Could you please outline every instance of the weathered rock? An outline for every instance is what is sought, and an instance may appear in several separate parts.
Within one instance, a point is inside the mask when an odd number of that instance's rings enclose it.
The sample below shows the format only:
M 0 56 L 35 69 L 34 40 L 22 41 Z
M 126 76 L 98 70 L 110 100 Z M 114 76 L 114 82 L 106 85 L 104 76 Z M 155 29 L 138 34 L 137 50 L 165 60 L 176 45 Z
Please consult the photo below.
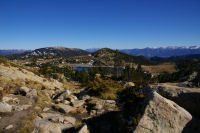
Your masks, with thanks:
M 19 89 L 27 93 L 30 91 L 30 88 L 29 88 L 25 86 L 24 86 Z
M 76 121 L 76 119 L 74 117 L 66 116 L 64 117 L 64 121 L 72 124 L 73 125 L 75 125 Z
M 4 129 L 7 130 L 8 130 L 14 127 L 13 125 L 9 125 Z
M 62 130 L 66 129 L 71 128 L 75 125 L 76 119 L 72 117 L 65 116 L 55 113 L 43 113 L 40 115 L 43 115 L 42 119 L 38 119 L 38 118 L 34 120 L 35 129 L 34 130 L 32 133 L 61 133 L 62 131 Z
M 54 99 L 60 99 L 61 101 L 66 99 L 67 96 L 71 95 L 71 91 L 67 90 L 63 92 L 62 93 L 55 96 Z
M 136 133 L 181 133 L 183 129 L 186 125 L 192 118 L 192 116 L 186 110 L 179 106 L 175 103 L 163 97 L 156 92 L 154 91 L 150 92 L 149 92 L 148 96 L 145 100 L 144 107 L 143 106 L 144 112 L 144 113 L 139 122 L 137 126 L 135 131 L 132 132 Z
M 63 103 L 67 105 L 71 104 L 70 103 L 68 100 L 64 100 Z
M 53 123 L 45 120 L 39 120 L 41 121 L 36 121 L 35 124 L 35 128 L 33 132 L 31 133 L 62 133 L 62 131 L 58 124 Z
M 12 110 L 12 106 L 4 102 L 2 102 L 4 103 L 0 102 L 0 112 L 11 112 Z
M 184 108 L 188 111 L 193 115 L 200 118 L 200 89 L 198 88 L 190 88 L 183 84 L 171 83 L 163 83 L 161 84 L 151 85 L 150 88 L 156 91 L 161 95 L 175 102 L 179 105 Z
M 85 125 L 77 132 L 80 133 L 89 133 L 88 128 L 87 130 L 87 125 Z
M 128 87 L 134 87 L 135 85 L 136 84 L 132 82 L 128 82 L 123 86 Z
M 75 110 L 75 108 L 69 105 L 59 104 L 60 109 L 59 110 L 60 112 L 65 113 L 69 113 L 71 111 Z
M 46 107 L 43 109 L 43 112 L 45 112 L 51 109 Z
M 79 107 L 85 104 L 85 101 L 83 100 L 77 100 L 73 102 L 72 103 L 73 107 Z

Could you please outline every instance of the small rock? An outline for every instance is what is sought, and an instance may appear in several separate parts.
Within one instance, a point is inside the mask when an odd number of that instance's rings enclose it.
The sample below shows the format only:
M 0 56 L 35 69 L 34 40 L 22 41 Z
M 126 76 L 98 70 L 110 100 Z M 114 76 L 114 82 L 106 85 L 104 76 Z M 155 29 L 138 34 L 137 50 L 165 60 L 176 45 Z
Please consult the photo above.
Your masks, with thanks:
M 73 110 L 75 110 L 75 108 L 69 105 L 60 104 L 59 107 L 60 107 L 59 111 L 63 113 L 68 113 Z
M 45 112 L 51 109 L 46 107 L 43 109 L 43 112 Z
M 8 130 L 14 127 L 12 126 L 14 125 L 10 125 L 8 126 L 4 129 Z
M 19 89 L 27 93 L 30 91 L 30 88 L 24 86 Z
M 63 103 L 67 105 L 71 104 L 70 103 L 68 100 L 64 100 Z
M 73 102 L 72 103 L 73 107 L 79 107 L 83 105 L 84 103 L 85 105 L 85 101 L 83 100 L 78 100 Z
M 135 83 L 131 82 L 127 82 L 125 85 L 125 87 L 134 87 L 135 85 Z
M 12 110 L 12 106 L 6 103 L 0 103 L 0 112 L 11 112 Z
M 42 118 L 46 118 L 47 116 L 47 114 L 45 113 L 40 113 L 42 114 L 37 115 Z
M 89 132 L 87 128 L 87 125 L 85 125 L 77 132 L 80 133 L 88 133 Z

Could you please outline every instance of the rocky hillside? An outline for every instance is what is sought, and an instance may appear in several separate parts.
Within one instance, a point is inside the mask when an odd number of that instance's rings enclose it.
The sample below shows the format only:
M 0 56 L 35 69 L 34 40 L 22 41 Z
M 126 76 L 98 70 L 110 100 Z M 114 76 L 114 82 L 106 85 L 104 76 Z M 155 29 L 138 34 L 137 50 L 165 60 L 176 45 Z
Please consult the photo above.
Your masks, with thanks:
M 115 61 L 119 62 L 123 64 L 129 63 L 142 64 L 151 64 L 151 62 L 145 58 L 141 56 L 132 56 L 122 53 L 118 51 L 115 51 L 111 49 L 107 48 L 102 48 L 104 49 L 101 49 L 91 54 L 94 56 L 94 57 L 96 61 L 96 64 L 99 64 L 113 66 L 115 63 Z
M 176 83 L 154 84 L 144 88 L 140 89 L 135 84 L 130 82 L 126 83 L 106 79 L 102 80 L 99 74 L 96 76 L 94 81 L 89 83 L 88 87 L 84 87 L 77 83 L 69 81 L 62 82 L 50 78 L 46 78 L 31 71 L 24 66 L 17 65 L 6 61 L 0 60 L 0 127 L 0 132 L 5 133 L 11 133 L 15 132 L 20 133 L 77 133 L 103 133 L 107 132 L 112 133 L 153 133 L 191 133 L 189 132 L 197 133 L 200 131 L 199 126 L 199 101 L 200 95 L 199 88 L 191 88 L 184 84 Z
M 48 48 L 43 48 L 37 49 L 33 51 L 26 53 L 20 56 L 23 57 L 28 57 L 41 56 L 45 56 L 49 55 L 54 56 L 65 56 L 63 57 L 75 56 L 84 55 L 88 53 L 89 52 L 87 52 L 83 50 L 74 48 L 58 47 L 46 47 Z

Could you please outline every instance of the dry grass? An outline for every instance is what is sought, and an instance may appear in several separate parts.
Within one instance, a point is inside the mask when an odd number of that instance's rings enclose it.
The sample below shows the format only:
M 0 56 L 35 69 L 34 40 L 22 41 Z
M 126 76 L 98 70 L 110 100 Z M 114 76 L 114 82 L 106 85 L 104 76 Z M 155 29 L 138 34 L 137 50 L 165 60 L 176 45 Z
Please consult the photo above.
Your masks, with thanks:
M 142 66 L 142 67 L 144 70 L 149 72 L 155 76 L 159 75 L 160 74 L 165 72 L 170 73 L 176 72 L 176 65 L 173 63 L 163 63 L 161 64 L 149 66 Z
M 124 88 L 119 82 L 112 80 L 104 80 L 100 78 L 96 78 L 94 81 L 89 83 L 88 88 L 88 89 L 96 95 L 103 99 L 110 99 L 115 100 L 117 99 L 117 95 L 120 91 L 124 90 Z

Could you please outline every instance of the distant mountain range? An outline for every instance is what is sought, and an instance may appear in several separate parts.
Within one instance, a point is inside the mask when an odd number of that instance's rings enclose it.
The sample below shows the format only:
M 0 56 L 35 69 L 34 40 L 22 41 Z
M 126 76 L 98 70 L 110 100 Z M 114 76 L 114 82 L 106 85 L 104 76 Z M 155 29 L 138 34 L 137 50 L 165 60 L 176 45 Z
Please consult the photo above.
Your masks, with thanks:
M 180 58 L 176 56 L 183 56 L 196 54 L 196 55 L 200 54 L 200 46 L 185 46 L 181 47 L 164 47 L 152 48 L 134 49 L 119 49 L 120 52 L 130 55 L 137 56 L 143 56 L 147 58 L 158 57 L 166 58 L 170 57 L 177 58 Z M 45 48 L 42 48 L 34 50 L 0 50 L 0 55 L 6 56 L 10 55 L 14 55 L 18 54 L 26 56 L 42 56 L 46 55 L 61 56 L 75 56 L 82 55 L 90 53 L 93 53 L 101 49 L 99 48 L 88 49 L 84 50 L 75 48 L 57 47 L 49 47 Z
M 151 48 L 135 49 L 119 49 L 119 51 L 130 55 L 139 56 L 144 56 L 148 58 L 155 57 L 153 56 L 161 57 L 165 57 L 178 56 L 194 54 L 200 54 L 200 46 L 186 46 L 180 47 L 174 46 L 176 47 L 165 47 Z M 86 49 L 86 51 L 90 52 L 94 52 L 100 49 L 96 48 L 94 49 Z
M 162 57 L 157 57 L 157 56 L 150 58 L 151 61 L 156 62 L 160 62 L 173 61 L 177 61 L 183 59 L 200 59 L 200 54 L 191 54 L 187 55 L 178 56 L 164 57 L 166 58 Z
M 31 52 L 31 50 L 26 50 L 20 49 L 22 50 L 15 49 L 11 49 L 9 50 L 0 50 L 0 55 L 5 56 L 17 54 L 21 54 L 27 52 Z

